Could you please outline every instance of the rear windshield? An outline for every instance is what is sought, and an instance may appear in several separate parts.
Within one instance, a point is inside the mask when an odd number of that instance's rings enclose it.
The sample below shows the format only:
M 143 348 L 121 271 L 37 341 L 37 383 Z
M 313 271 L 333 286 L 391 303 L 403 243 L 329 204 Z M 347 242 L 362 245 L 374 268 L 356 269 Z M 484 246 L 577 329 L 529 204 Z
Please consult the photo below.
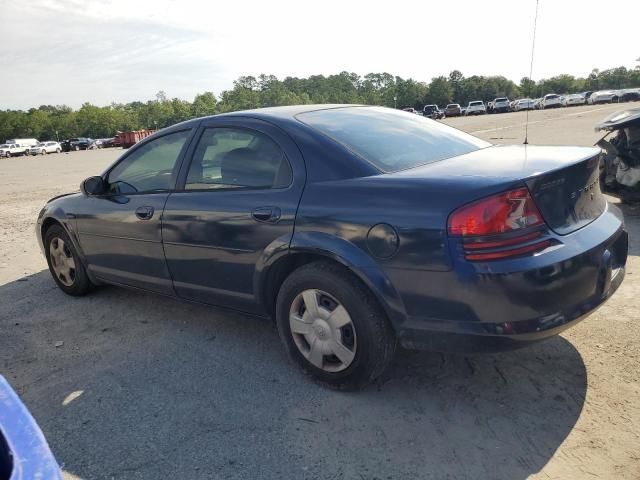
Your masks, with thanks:
M 458 104 L 451 104 L 447 105 L 447 108 L 460 108 L 460 105 Z
M 419 116 L 409 116 L 400 111 L 381 107 L 349 107 L 312 111 L 297 115 L 298 119 L 338 142 L 382 171 L 391 173 L 474 151 L 492 145 L 484 141 L 441 123 Z
M 555 99 L 559 98 L 559 95 L 551 94 L 544 97 L 547 99 Z
M 470 106 L 476 106 L 483 105 L 483 102 L 481 101 L 474 101 L 469 103 Z
M 494 101 L 499 102 L 508 102 L 508 99 L 506 98 L 498 98 Z

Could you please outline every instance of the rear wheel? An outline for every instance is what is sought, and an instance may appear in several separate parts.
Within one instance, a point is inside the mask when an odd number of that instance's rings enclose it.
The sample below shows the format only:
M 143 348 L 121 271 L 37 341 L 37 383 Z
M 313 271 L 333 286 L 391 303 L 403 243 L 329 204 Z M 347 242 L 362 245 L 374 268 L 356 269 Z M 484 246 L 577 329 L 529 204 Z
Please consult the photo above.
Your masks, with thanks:
M 46 256 L 48 265 L 55 282 L 62 291 L 70 295 L 77 296 L 83 295 L 90 291 L 93 285 L 90 281 L 83 265 L 72 243 L 64 229 L 58 225 L 53 225 L 46 231 L 44 241 Z
M 40 153 L 41 155 L 45 155 L 46 152 L 45 149 L 42 149 Z
M 11 153 L 10 152 L 6 152 L 5 154 L 6 158 L 10 158 L 11 157 Z
M 371 293 L 359 280 L 342 267 L 328 262 L 315 262 L 296 269 L 284 282 L 279 291 L 276 307 L 276 319 L 280 336 L 291 359 L 301 367 L 303 371 L 321 383 L 333 388 L 352 390 L 362 388 L 380 376 L 392 360 L 396 345 L 395 336 L 384 313 Z

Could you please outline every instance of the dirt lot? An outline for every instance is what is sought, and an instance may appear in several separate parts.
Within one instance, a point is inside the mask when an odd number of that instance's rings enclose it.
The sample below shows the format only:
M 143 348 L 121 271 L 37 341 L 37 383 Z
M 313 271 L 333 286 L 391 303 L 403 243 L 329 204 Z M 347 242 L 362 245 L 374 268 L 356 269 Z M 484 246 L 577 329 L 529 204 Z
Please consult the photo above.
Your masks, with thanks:
M 636 324 L 640 315 L 640 209 L 624 208 L 632 240 L 627 277 L 617 294 L 595 314 L 564 334 L 528 349 L 506 354 L 469 357 L 401 351 L 391 370 L 378 385 L 354 394 L 337 393 L 315 386 L 287 362 L 275 330 L 268 322 L 119 288 L 102 288 L 90 296 L 78 299 L 65 296 L 54 286 L 35 240 L 33 222 L 46 199 L 76 188 L 83 178 L 98 173 L 121 152 L 106 150 L 0 160 L 0 371 L 15 387 L 40 424 L 68 479 L 248 478 L 419 479 L 640 479 L 640 330 Z M 529 143 L 591 145 L 597 138 L 593 124 L 622 105 L 531 112 Z M 525 113 L 444 120 L 450 124 L 497 143 L 522 143 Z

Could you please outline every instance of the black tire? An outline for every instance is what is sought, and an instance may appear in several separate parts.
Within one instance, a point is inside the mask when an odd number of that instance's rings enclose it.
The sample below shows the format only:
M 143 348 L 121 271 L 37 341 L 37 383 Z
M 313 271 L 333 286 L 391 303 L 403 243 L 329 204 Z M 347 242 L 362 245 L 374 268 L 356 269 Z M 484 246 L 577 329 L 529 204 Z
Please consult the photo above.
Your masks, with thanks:
M 5 156 L 6 158 L 10 158 L 11 157 L 11 153 L 10 152 L 6 152 Z
M 74 296 L 81 296 L 86 294 L 92 290 L 94 286 L 89 279 L 86 271 L 72 242 L 64 229 L 58 225 L 53 225 L 46 230 L 44 237 L 44 244 L 45 254 L 51 275 L 59 288 L 66 294 Z M 51 257 L 50 246 L 57 239 L 62 239 L 66 248 L 68 254 L 72 256 L 75 266 L 73 277 L 73 283 L 70 285 L 65 285 L 58 277 L 54 270 Z
M 276 304 L 276 320 L 279 334 L 289 356 L 306 374 L 311 376 L 320 383 L 331 388 L 345 390 L 356 390 L 362 388 L 380 376 L 391 363 L 396 345 L 395 335 L 384 312 L 371 292 L 361 281 L 342 266 L 326 261 L 318 261 L 300 267 L 286 278 L 279 291 Z M 309 289 L 316 289 L 324 291 L 337 300 L 347 311 L 351 319 L 357 343 L 353 359 L 347 368 L 338 372 L 329 372 L 317 367 L 307 360 L 295 343 L 289 322 L 289 315 L 295 298 L 304 291 Z

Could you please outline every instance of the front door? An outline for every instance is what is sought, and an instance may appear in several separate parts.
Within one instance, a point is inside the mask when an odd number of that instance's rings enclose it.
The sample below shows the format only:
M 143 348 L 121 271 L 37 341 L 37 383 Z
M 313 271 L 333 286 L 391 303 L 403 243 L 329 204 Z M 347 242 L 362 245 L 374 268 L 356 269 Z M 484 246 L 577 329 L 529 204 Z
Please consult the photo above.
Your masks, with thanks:
M 84 197 L 76 216 L 80 244 L 88 263 L 88 269 L 98 278 L 108 282 L 137 287 L 164 294 L 174 294 L 163 253 L 161 223 L 163 209 L 170 191 L 174 188 L 183 153 L 193 130 L 183 130 L 165 135 L 145 143 L 129 152 L 104 176 L 109 186 L 106 195 Z
M 236 117 L 204 120 L 199 133 L 199 139 L 192 150 L 192 160 L 182 175 L 182 190 L 170 194 L 165 207 L 163 221 L 163 240 L 167 262 L 177 295 L 184 298 L 233 308 L 254 313 L 263 313 L 254 287 L 261 264 L 275 251 L 287 250 L 292 236 L 296 211 L 304 183 L 305 173 L 301 155 L 292 140 L 280 130 L 264 122 Z

